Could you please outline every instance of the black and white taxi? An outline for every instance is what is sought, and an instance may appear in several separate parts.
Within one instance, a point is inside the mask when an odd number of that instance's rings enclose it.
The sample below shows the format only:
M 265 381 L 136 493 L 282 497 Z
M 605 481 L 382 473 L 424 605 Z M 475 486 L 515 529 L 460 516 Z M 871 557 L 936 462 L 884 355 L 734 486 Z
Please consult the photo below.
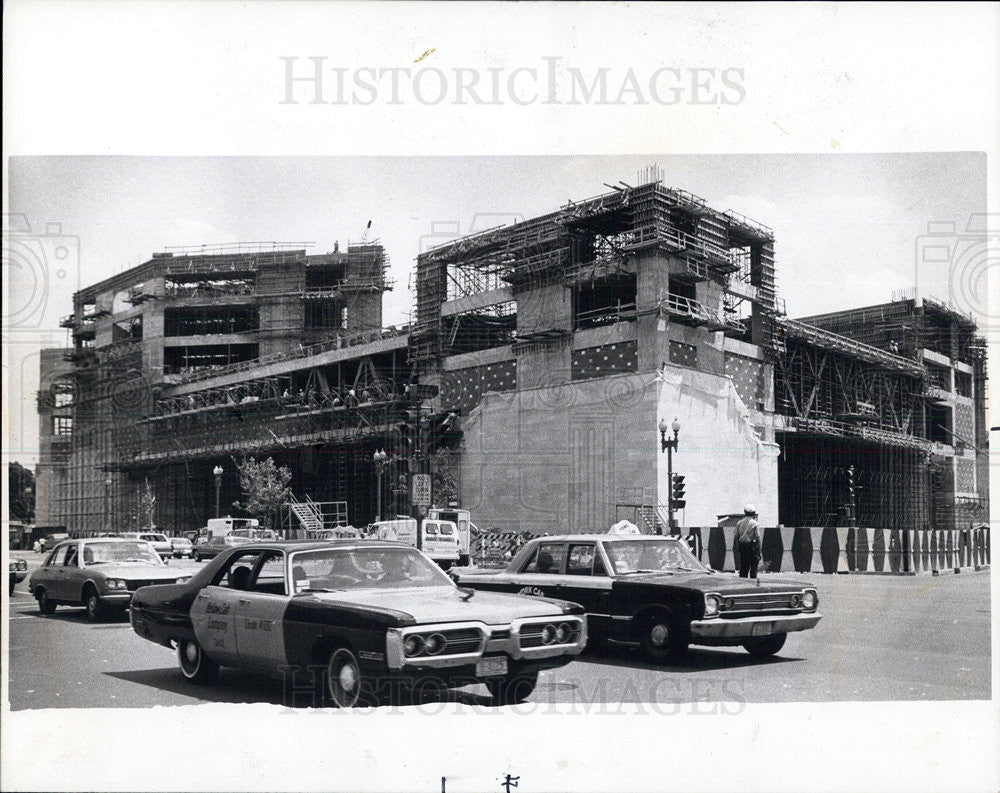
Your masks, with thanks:
M 804 582 L 776 578 L 763 582 L 720 573 L 702 564 L 681 538 L 619 532 L 538 537 L 528 542 L 502 571 L 453 569 L 452 576 L 462 587 L 563 599 L 582 604 L 587 611 L 590 641 L 637 646 L 650 660 L 659 661 L 683 655 L 691 644 L 713 646 L 742 646 L 753 655 L 764 656 L 777 653 L 784 645 L 788 633 L 813 629 L 820 620 L 816 587 Z

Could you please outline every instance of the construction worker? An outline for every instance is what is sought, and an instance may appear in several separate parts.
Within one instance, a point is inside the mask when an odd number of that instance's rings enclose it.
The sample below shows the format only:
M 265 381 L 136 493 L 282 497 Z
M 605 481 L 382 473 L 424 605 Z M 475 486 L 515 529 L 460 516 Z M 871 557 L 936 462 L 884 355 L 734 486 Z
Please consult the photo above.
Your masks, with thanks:
M 754 504 L 746 504 L 744 508 L 744 517 L 737 523 L 735 540 L 739 558 L 739 577 L 757 579 L 757 571 L 761 553 L 761 541 L 759 525 L 756 519 L 756 509 Z

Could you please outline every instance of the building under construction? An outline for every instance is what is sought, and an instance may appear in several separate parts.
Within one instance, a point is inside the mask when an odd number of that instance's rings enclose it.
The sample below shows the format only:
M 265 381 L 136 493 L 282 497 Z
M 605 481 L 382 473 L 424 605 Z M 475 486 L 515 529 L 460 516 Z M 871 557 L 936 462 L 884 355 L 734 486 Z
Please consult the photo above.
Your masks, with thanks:
M 458 500 L 479 526 L 531 532 L 587 531 L 628 517 L 647 531 L 712 525 L 753 501 L 764 525 L 929 529 L 959 527 L 987 515 L 984 347 L 972 321 L 940 303 L 909 298 L 879 306 L 798 320 L 786 317 L 777 293 L 773 232 L 758 223 L 655 180 L 568 204 L 546 215 L 451 241 L 417 256 L 415 312 L 408 327 L 382 328 L 387 259 L 378 243 L 313 257 L 300 250 L 166 254 L 76 294 L 75 313 L 65 320 L 75 342 L 68 351 L 45 353 L 39 401 L 44 446 L 38 470 L 40 520 L 83 532 L 130 523 L 147 483 L 156 493 L 156 522 L 170 532 L 197 527 L 213 513 L 217 485 L 225 513 L 240 496 L 234 461 L 246 454 L 268 455 L 292 469 L 296 502 L 288 514 L 305 526 L 325 519 L 323 504 L 345 503 L 352 524 L 411 509 L 411 476 L 420 470 L 433 474 L 437 504 Z M 677 451 L 661 454 L 660 420 L 679 423 Z M 683 497 L 671 496 L 672 475 L 683 476 Z

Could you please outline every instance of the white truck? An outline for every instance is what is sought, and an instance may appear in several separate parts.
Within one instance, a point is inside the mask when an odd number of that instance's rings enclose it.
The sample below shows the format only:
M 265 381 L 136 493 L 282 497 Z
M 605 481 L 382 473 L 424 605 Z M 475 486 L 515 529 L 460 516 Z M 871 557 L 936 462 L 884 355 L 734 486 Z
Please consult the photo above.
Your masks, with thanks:
M 405 517 L 375 522 L 371 527 L 371 536 L 376 539 L 388 541 L 397 541 L 419 549 L 446 570 L 460 560 L 460 546 L 458 526 L 454 522 L 446 520 L 427 518 L 419 522 L 415 518 Z
M 261 529 L 257 519 L 249 518 L 241 518 L 225 517 L 221 518 L 209 519 L 206 526 L 200 530 L 199 534 L 210 538 L 232 536 L 242 537 L 252 540 L 263 540 L 268 541 L 277 538 L 273 530 Z
M 459 540 L 459 554 L 458 565 L 467 566 L 470 562 L 470 548 L 472 532 L 478 533 L 478 528 L 472 523 L 469 510 L 454 508 L 433 508 L 428 511 L 428 519 L 449 521 L 457 525 Z

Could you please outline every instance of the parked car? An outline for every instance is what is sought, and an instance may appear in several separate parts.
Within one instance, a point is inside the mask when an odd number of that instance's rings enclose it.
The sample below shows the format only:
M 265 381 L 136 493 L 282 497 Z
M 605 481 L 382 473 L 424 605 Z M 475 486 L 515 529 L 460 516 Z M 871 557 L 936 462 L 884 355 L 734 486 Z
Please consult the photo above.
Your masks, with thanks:
M 193 544 L 191 540 L 186 537 L 181 536 L 179 537 L 173 537 L 169 538 L 173 557 L 178 558 L 191 557 L 193 552 Z
M 300 675 L 316 684 L 317 703 L 348 707 L 381 702 L 382 684 L 430 677 L 445 686 L 484 681 L 496 703 L 520 702 L 534 690 L 539 670 L 563 666 L 584 649 L 587 628 L 581 607 L 563 601 L 481 593 L 459 588 L 422 552 L 400 544 L 365 540 L 342 541 L 254 543 L 223 551 L 185 584 L 142 588 L 133 599 L 130 618 L 136 634 L 167 647 L 176 647 L 182 676 L 196 684 L 212 679 L 221 664 Z
M 222 536 L 200 536 L 196 539 L 192 548 L 192 558 L 198 562 L 213 558 L 222 551 L 241 545 L 253 542 L 249 537 L 232 534 Z
M 63 541 L 54 548 L 41 566 L 32 573 L 28 581 L 28 590 L 37 600 L 42 614 L 52 614 L 58 605 L 83 605 L 92 621 L 100 620 L 110 612 L 127 608 L 135 590 L 148 584 L 183 581 L 190 577 L 189 573 L 170 568 L 147 541 L 106 537 Z
M 702 564 L 681 539 L 666 536 L 622 535 L 608 533 L 539 537 L 528 542 L 503 571 L 455 570 L 452 575 L 460 585 L 482 590 L 562 598 L 582 603 L 587 611 L 591 641 L 636 646 L 653 662 L 683 655 L 690 644 L 713 646 L 742 646 L 754 656 L 774 655 L 784 646 L 788 632 L 812 629 L 820 620 L 816 587 L 804 582 L 769 577 L 766 583 L 717 572 Z
M 55 533 L 43 537 L 39 542 L 38 552 L 44 553 L 52 549 L 60 542 L 69 538 L 69 533 Z
M 26 561 L 22 559 L 11 559 L 9 563 L 9 572 L 10 576 L 9 585 L 9 594 L 13 594 L 16 584 L 24 580 L 27 576 L 27 571 L 28 567 Z
M 170 540 L 162 533 L 149 531 L 143 532 L 128 532 L 120 535 L 129 539 L 135 539 L 149 542 L 162 559 L 173 555 L 173 550 Z

